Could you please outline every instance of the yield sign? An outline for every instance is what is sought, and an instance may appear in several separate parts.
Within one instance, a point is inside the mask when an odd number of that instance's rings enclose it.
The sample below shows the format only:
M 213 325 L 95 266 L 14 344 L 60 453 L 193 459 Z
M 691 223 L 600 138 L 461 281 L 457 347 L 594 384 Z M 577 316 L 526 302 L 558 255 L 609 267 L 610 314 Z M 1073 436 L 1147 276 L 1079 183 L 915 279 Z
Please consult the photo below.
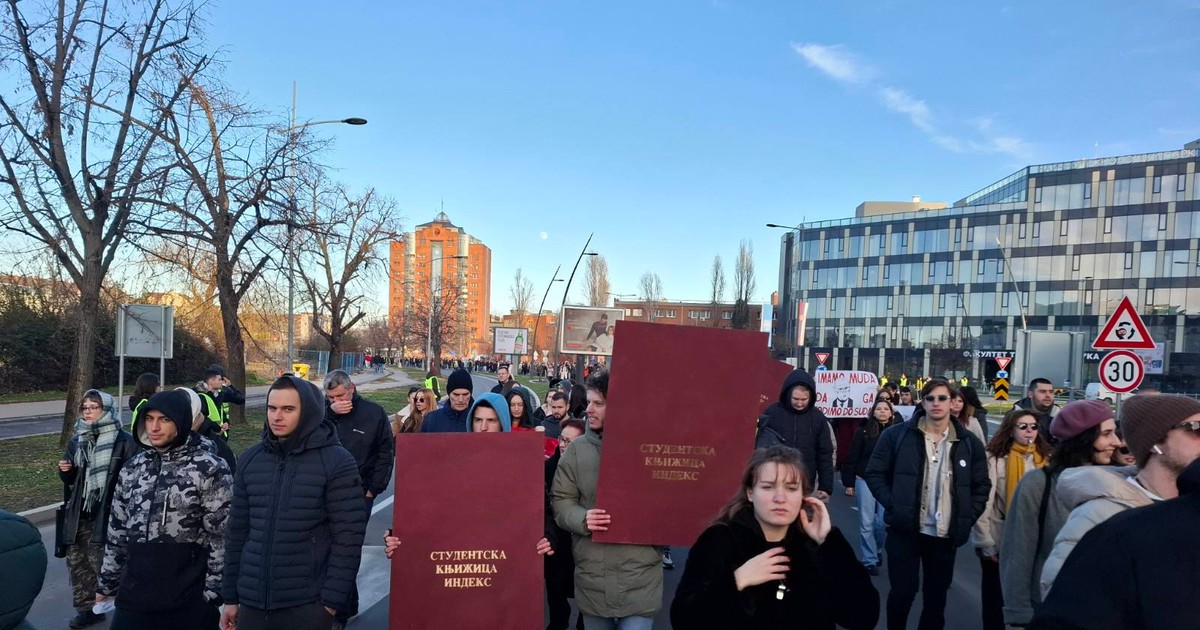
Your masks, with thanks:
M 1092 345 L 1096 349 L 1155 349 L 1155 344 L 1146 326 L 1137 312 L 1128 296 L 1124 296 Z
M 1013 358 L 1009 357 L 997 357 L 995 360 L 999 367 L 999 371 L 1006 371 L 1008 366 Z
M 819 363 L 819 364 L 823 366 L 829 358 L 830 354 L 826 352 L 816 352 L 815 356 Z

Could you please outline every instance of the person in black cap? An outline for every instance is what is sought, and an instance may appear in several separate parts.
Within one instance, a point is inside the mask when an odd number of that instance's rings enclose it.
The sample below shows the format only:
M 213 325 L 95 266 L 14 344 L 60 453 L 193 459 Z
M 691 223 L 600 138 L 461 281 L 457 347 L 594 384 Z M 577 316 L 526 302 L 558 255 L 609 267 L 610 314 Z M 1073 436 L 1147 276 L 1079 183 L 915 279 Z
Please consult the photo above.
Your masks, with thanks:
M 217 625 L 221 600 L 219 596 L 225 555 L 224 533 L 230 509 L 232 479 L 228 464 L 201 444 L 201 435 L 192 432 L 191 402 L 185 392 L 174 390 L 154 394 L 141 408 L 135 438 L 147 449 L 134 456 L 122 470 L 112 505 L 103 565 L 98 582 L 96 604 L 101 605 L 116 596 L 116 613 L 111 629 L 171 628 L 175 630 L 210 629 Z
M 205 414 L 212 420 L 221 425 L 222 432 L 226 434 L 229 428 L 228 421 L 231 404 L 245 405 L 245 395 L 235 387 L 228 378 L 224 368 L 219 364 L 212 364 L 204 371 L 203 380 L 197 388 L 205 408 Z
M 442 407 L 426 415 L 420 432 L 466 432 L 466 422 L 468 411 L 474 402 L 472 394 L 472 378 L 466 370 L 461 368 L 452 372 L 448 380 L 447 389 L 449 396 L 448 402 Z

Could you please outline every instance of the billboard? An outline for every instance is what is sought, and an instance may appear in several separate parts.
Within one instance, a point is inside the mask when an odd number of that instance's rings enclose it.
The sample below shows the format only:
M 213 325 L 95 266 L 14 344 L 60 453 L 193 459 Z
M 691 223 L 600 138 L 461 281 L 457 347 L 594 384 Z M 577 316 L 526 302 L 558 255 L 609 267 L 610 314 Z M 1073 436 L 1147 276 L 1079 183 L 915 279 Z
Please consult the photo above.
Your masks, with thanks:
M 616 308 L 565 306 L 560 318 L 561 323 L 560 352 L 566 354 L 582 354 L 611 356 L 616 322 L 624 319 L 624 310 Z
M 528 329 L 524 328 L 515 328 L 497 327 L 493 329 L 493 353 L 497 354 L 516 355 L 522 355 L 527 354 L 529 334 Z

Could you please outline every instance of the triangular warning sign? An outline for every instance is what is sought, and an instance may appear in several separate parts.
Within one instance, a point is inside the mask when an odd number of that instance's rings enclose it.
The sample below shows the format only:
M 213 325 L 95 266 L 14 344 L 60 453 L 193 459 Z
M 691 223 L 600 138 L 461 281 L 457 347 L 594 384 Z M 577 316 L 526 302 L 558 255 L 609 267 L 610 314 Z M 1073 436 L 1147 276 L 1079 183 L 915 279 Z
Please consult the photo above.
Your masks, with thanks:
M 1156 346 L 1146 326 L 1137 312 L 1128 296 L 1124 296 L 1116 309 L 1106 322 L 1099 335 L 1093 343 L 1093 349 L 1154 349 Z
M 818 352 L 814 354 L 820 365 L 824 365 L 828 359 L 831 353 L 822 352 Z
M 997 357 L 995 360 L 998 365 L 1000 371 L 1006 371 L 1008 366 L 1013 358 L 1009 357 Z

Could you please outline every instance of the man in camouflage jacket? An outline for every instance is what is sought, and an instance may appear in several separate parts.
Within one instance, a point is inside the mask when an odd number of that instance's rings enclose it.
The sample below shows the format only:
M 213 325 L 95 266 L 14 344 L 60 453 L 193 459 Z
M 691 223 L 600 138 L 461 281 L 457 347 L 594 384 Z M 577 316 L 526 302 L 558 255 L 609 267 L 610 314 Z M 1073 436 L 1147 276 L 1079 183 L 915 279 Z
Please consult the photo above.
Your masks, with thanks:
M 202 446 L 200 436 L 191 431 L 191 404 L 186 394 L 175 390 L 156 393 L 140 409 L 135 439 L 148 449 L 133 457 L 122 471 L 112 505 L 103 566 L 99 580 L 97 604 L 116 596 L 116 615 L 111 628 L 168 628 L 180 630 L 216 628 L 219 620 L 219 593 L 224 561 L 224 532 L 230 509 L 232 476 L 226 462 Z

